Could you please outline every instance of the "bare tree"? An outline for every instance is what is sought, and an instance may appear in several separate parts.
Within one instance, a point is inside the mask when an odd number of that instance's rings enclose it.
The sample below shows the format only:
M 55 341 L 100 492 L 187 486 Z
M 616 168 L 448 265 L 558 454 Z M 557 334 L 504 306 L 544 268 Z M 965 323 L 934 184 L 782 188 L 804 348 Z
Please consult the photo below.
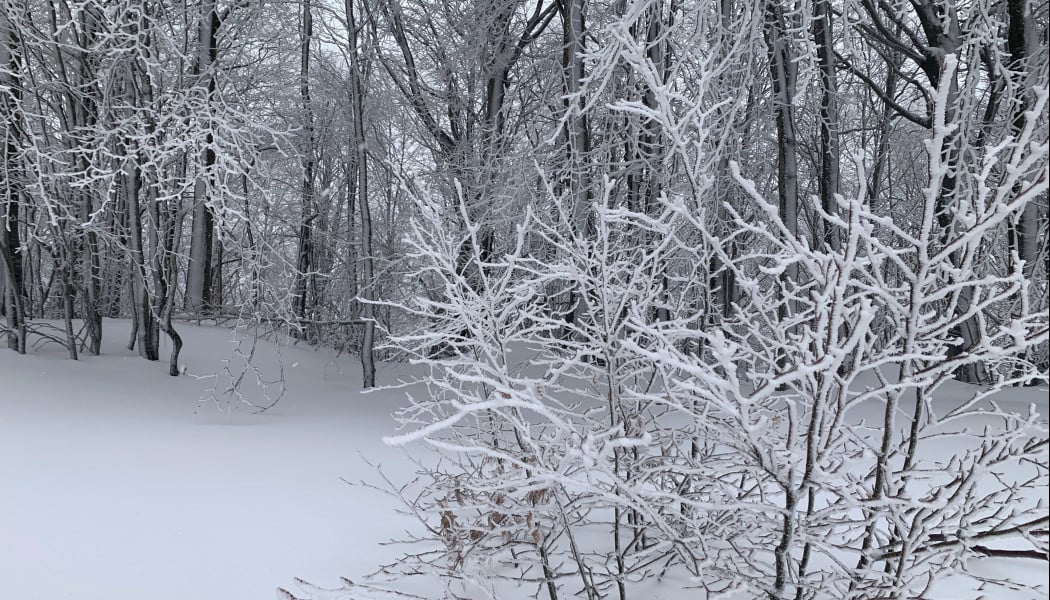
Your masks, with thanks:
M 375 279 L 372 220 L 369 196 L 369 162 L 368 141 L 366 133 L 365 92 L 366 72 L 363 64 L 361 43 L 363 38 L 360 34 L 364 24 L 359 22 L 355 13 L 354 0 L 345 0 L 345 13 L 348 35 L 348 47 L 350 74 L 352 134 L 350 139 L 352 162 L 355 168 L 349 175 L 354 181 L 353 189 L 357 192 L 356 203 L 360 212 L 360 245 L 361 271 L 364 281 L 361 289 L 363 330 L 360 352 L 364 388 L 375 387 L 375 364 L 374 355 L 375 333 Z
M 21 354 L 26 352 L 26 313 L 23 277 L 23 256 L 21 238 L 20 208 L 23 201 L 20 180 L 24 177 L 21 165 L 21 157 L 23 130 L 21 100 L 21 78 L 20 40 L 9 15 L 14 7 L 5 4 L 0 11 L 0 114 L 4 135 L 2 173 L 3 196 L 0 205 L 0 264 L 3 274 L 0 284 L 0 308 L 5 316 L 8 346 Z

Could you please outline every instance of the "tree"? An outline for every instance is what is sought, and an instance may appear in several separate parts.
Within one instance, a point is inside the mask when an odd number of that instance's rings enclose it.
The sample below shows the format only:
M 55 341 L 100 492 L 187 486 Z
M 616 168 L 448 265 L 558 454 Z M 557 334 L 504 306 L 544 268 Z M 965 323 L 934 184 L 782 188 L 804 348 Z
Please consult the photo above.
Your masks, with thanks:
M 0 255 L 3 277 L 0 281 L 0 308 L 6 318 L 8 346 L 23 355 L 26 350 L 26 315 L 21 244 L 20 206 L 23 201 L 20 190 L 24 176 L 21 166 L 21 155 L 23 131 L 21 101 L 21 84 L 18 80 L 22 71 L 18 35 L 9 15 L 12 7 L 4 5 L 0 17 L 0 117 L 3 125 L 4 137 L 2 173 L 4 192 L 0 210 Z
M 361 27 L 355 14 L 354 0 L 345 0 L 345 14 L 347 27 L 353 133 L 349 141 L 351 146 L 352 164 L 356 167 L 350 176 L 354 181 L 354 188 L 357 193 L 356 204 L 359 208 L 361 217 L 360 233 L 362 274 L 365 284 L 362 289 L 363 312 L 363 336 L 360 351 L 364 388 L 375 387 L 374 341 L 375 337 L 374 288 L 375 273 L 374 268 L 372 220 L 368 192 L 368 167 L 369 163 L 368 142 L 365 129 L 365 69 L 362 63 L 360 40 Z
M 573 235 L 571 205 L 560 195 L 558 223 L 527 213 L 511 250 L 495 260 L 474 252 L 481 285 L 469 285 L 460 274 L 458 239 L 445 223 L 440 202 L 430 201 L 413 231 L 415 251 L 422 259 L 419 275 L 436 279 L 447 294 L 404 306 L 425 319 L 426 329 L 392 339 L 408 355 L 430 367 L 427 390 L 399 414 L 406 432 L 389 440 L 397 445 L 423 441 L 442 453 L 442 463 L 425 467 L 415 488 L 397 490 L 442 550 L 411 552 L 388 572 L 453 571 L 456 580 L 485 583 L 500 577 L 533 581 L 553 600 L 571 586 L 589 597 L 631 597 L 633 584 L 655 576 L 655 565 L 687 574 L 709 591 L 735 589 L 770 598 L 910 598 L 947 576 L 968 576 L 959 554 L 1041 558 L 1047 549 L 1033 538 L 1024 551 L 1003 550 L 994 540 L 1043 527 L 1049 518 L 1035 491 L 1047 470 L 1001 480 L 1006 465 L 1045 464 L 1047 428 L 1033 415 L 980 404 L 1003 387 L 1045 377 L 1032 362 L 1017 362 L 1024 349 L 1045 343 L 1048 334 L 1046 309 L 1030 311 L 964 355 L 948 355 L 958 314 L 959 290 L 970 285 L 986 305 L 1006 302 L 1027 284 L 1019 270 L 992 273 L 974 260 L 988 236 L 1046 188 L 1048 143 L 1032 142 L 1040 127 L 1033 112 L 1018 137 L 977 163 L 997 176 L 996 185 L 976 187 L 956 201 L 971 211 L 970 225 L 945 241 L 935 225 L 941 178 L 949 176 L 949 158 L 941 153 L 950 83 L 947 76 L 935 96 L 937 120 L 929 141 L 930 178 L 920 199 L 924 217 L 916 235 L 871 209 L 863 186 L 834 213 L 819 213 L 826 227 L 836 230 L 842 245 L 815 245 L 781 216 L 779 201 L 767 201 L 735 163 L 731 166 L 753 212 L 727 208 L 735 233 L 753 240 L 739 257 L 723 261 L 748 293 L 722 325 L 702 331 L 694 299 L 709 282 L 702 269 L 710 254 L 724 255 L 732 241 L 712 234 L 708 209 L 667 194 L 654 212 L 610 207 L 608 193 L 597 206 L 593 239 Z M 548 314 L 541 291 L 546 280 L 575 277 L 590 309 L 568 338 L 558 334 L 565 322 Z M 954 402 L 934 402 L 944 383 L 965 363 L 978 361 L 997 371 L 996 383 Z M 529 232 L 537 232 L 560 250 L 554 262 L 527 255 Z M 711 132 L 687 115 L 676 121 L 663 116 L 672 140 L 683 131 Z M 856 423 L 874 401 L 884 419 L 875 430 Z M 962 423 L 992 414 L 1002 424 L 976 432 Z M 898 263 L 903 277 L 890 283 L 873 264 Z M 652 247 L 620 243 L 641 237 L 642 230 L 661 240 Z M 429 351 L 441 339 L 453 350 L 438 357 Z M 656 265 L 665 266 L 674 285 L 666 289 Z M 664 320 L 651 318 L 658 306 L 671 313 Z M 943 283 L 950 272 L 960 281 L 947 289 Z M 798 278 L 778 277 L 793 264 Z M 961 182 L 981 173 L 953 173 Z M 1050 89 L 1037 94 L 1045 107 Z
M 974 137 L 979 145 L 990 143 L 991 138 L 977 133 L 993 120 L 999 106 L 999 93 L 982 94 L 980 90 L 987 84 L 979 67 L 986 57 L 1000 56 L 999 40 L 991 34 L 1001 28 L 1000 13 L 985 2 L 973 10 L 974 18 L 963 19 L 955 3 L 915 2 L 907 7 L 866 1 L 859 4 L 860 17 L 855 26 L 877 51 L 888 57 L 902 56 L 921 73 L 918 78 L 900 61 L 888 60 L 886 65 L 897 72 L 885 89 L 856 65 L 854 60 L 839 54 L 837 59 L 869 87 L 897 115 L 926 128 L 932 127 L 936 117 L 933 113 L 933 90 L 944 84 L 946 56 L 956 56 L 960 67 L 951 73 L 945 122 L 953 129 L 953 134 L 943 138 L 943 151 L 952 165 L 948 172 L 967 169 L 961 164 L 967 160 Z M 967 192 L 958 190 L 959 180 L 950 174 L 940 180 L 937 226 L 945 237 L 961 226 L 956 219 L 963 210 L 954 201 Z M 953 354 L 963 354 L 976 345 L 985 333 L 980 319 L 972 316 L 954 325 L 959 342 L 953 346 Z M 968 363 L 960 377 L 970 382 L 987 382 L 992 375 L 979 363 Z M 1008 31 L 1023 27 L 1023 15 L 1018 14 L 1018 19 L 1010 16 L 1006 25 L 1009 39 L 1015 40 L 1007 51 L 1010 56 L 1021 50 L 1016 41 L 1024 37 Z M 1024 68 L 1020 63 L 1007 61 L 1005 65 L 993 67 L 992 79 L 1001 79 L 1000 69 L 1006 72 L 1006 80 L 1020 81 L 1023 73 L 1010 74 L 1009 69 Z M 892 93 L 898 81 L 905 82 L 913 96 L 902 103 Z M 961 314 L 970 311 L 972 288 L 960 290 L 962 301 L 957 306 Z M 1028 216 L 1023 218 L 1026 222 L 1034 218 L 1033 208 L 1027 206 Z M 1002 81 L 994 81 L 991 85 L 994 90 Z M 1034 226 L 1026 230 L 1033 236 Z M 1015 111 L 1012 120 L 1017 124 Z
M 194 204 L 191 233 L 190 260 L 187 276 L 186 308 L 192 311 L 200 312 L 211 308 L 214 221 L 214 212 L 209 203 L 208 192 L 215 185 L 214 176 L 215 155 L 212 146 L 214 139 L 210 137 L 205 142 L 201 159 L 202 169 L 194 188 Z M 209 101 L 216 101 L 217 88 L 216 75 L 220 30 L 222 23 L 215 0 L 200 0 L 195 70 L 199 85 Z

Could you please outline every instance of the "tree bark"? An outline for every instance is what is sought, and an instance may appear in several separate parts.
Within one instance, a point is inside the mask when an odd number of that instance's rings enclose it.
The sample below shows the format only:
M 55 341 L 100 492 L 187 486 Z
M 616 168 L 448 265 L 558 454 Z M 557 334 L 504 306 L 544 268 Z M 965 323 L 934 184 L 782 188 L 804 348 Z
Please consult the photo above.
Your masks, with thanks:
M 214 214 L 208 203 L 215 162 L 215 153 L 211 146 L 214 142 L 213 134 L 209 132 L 206 137 L 206 148 L 202 151 L 200 170 L 194 189 L 194 204 L 191 234 L 190 257 L 186 288 L 186 309 L 192 312 L 200 313 L 211 309 L 212 261 L 214 230 Z M 202 0 L 198 40 L 197 71 L 203 82 L 209 103 L 213 100 L 216 90 L 216 82 L 212 71 L 218 56 L 217 38 L 220 25 L 215 0 Z
M 26 353 L 26 316 L 22 258 L 22 243 L 20 238 L 21 170 L 20 148 L 22 135 L 20 83 L 16 81 L 16 74 L 21 72 L 18 35 L 5 12 L 0 12 L 0 121 L 3 125 L 4 142 L 3 147 L 3 162 L 0 166 L 0 269 L 3 275 L 0 288 L 0 309 L 6 318 L 8 347 L 19 353 Z
M 1029 32 L 1030 15 L 1028 11 L 1029 2 L 1025 0 L 1008 0 L 1008 21 L 1007 47 L 1009 54 L 1009 70 L 1016 79 L 1014 111 L 1011 117 L 1011 134 L 1016 135 L 1025 127 L 1025 114 L 1030 105 L 1031 85 L 1029 81 L 1028 50 L 1027 40 Z M 1029 202 L 1018 216 L 1013 237 L 1019 258 L 1024 262 L 1024 273 L 1026 277 L 1031 278 L 1039 256 L 1038 234 L 1039 230 L 1039 216 L 1038 205 L 1034 202 Z
M 828 0 L 814 0 L 812 33 L 817 51 L 821 99 L 820 110 L 820 168 L 818 185 L 822 210 L 829 214 L 834 214 L 838 211 L 835 197 L 840 191 L 838 94 L 834 47 L 833 13 Z M 839 249 L 839 237 L 835 229 L 825 223 L 824 228 L 823 242 L 829 248 L 835 250 Z
M 309 302 L 308 296 L 313 267 L 313 223 L 318 211 L 314 196 L 315 172 L 315 162 L 314 117 L 310 85 L 310 50 L 313 33 L 312 8 L 311 0 L 303 0 L 300 48 L 300 67 L 299 88 L 302 107 L 301 160 L 302 173 L 301 190 L 301 217 L 299 226 L 295 286 L 295 314 L 301 320 L 306 320 Z M 310 331 L 306 331 L 307 339 Z
M 88 334 L 88 351 L 94 355 L 100 354 L 102 338 L 101 279 L 100 245 L 94 225 L 90 223 L 94 210 L 94 188 L 89 186 L 78 191 L 81 208 L 81 219 L 86 224 L 81 252 L 84 263 L 83 267 L 84 293 L 81 299 L 81 311 Z M 90 65 L 89 51 L 96 43 L 96 25 L 90 10 L 82 10 L 79 15 L 80 27 L 79 46 L 76 50 L 76 88 L 90 91 L 75 98 L 71 93 L 68 98 L 75 128 L 89 131 L 97 125 L 96 104 L 92 86 L 97 78 Z M 80 148 L 75 148 L 80 172 L 88 172 L 90 167 L 89 159 Z M 65 138 L 72 141 L 76 138 L 70 135 Z
M 359 47 L 359 30 L 354 8 L 354 0 L 345 0 L 344 4 L 348 26 L 351 79 L 351 102 L 353 129 L 351 142 L 357 169 L 355 174 L 356 180 L 357 204 L 360 211 L 361 250 L 360 255 L 363 282 L 361 289 L 363 331 L 360 355 L 363 375 L 363 387 L 367 389 L 375 386 L 374 342 L 375 338 L 375 314 L 374 310 L 375 288 L 372 236 L 372 222 L 368 194 L 368 157 L 366 132 L 364 122 L 364 76 Z
M 124 175 L 126 197 L 125 204 L 129 219 L 129 232 L 130 252 L 133 272 L 132 285 L 132 309 L 135 314 L 138 350 L 140 356 L 150 361 L 159 360 L 157 326 L 149 291 L 147 272 L 146 251 L 143 236 L 142 212 L 140 206 L 141 183 L 142 177 L 140 168 L 136 165 L 129 165 Z
M 783 8 L 776 0 L 769 0 L 765 12 L 765 34 L 770 56 L 771 79 L 773 84 L 773 106 L 777 135 L 777 179 L 780 217 L 792 235 L 798 235 L 798 181 L 797 138 L 794 111 L 797 71 L 791 35 L 785 19 Z
M 777 136 L 777 179 L 779 216 L 791 237 L 798 238 L 798 186 L 797 137 L 795 126 L 794 106 L 797 74 L 794 51 L 794 44 L 783 9 L 778 0 L 767 0 L 765 11 L 764 33 L 768 47 L 773 94 L 773 107 Z M 778 293 L 781 299 L 777 309 L 779 322 L 786 320 L 792 312 L 790 303 L 785 297 L 785 290 L 798 282 L 798 264 L 792 263 L 783 272 Z M 778 360 L 778 369 L 786 369 L 790 358 L 782 355 Z

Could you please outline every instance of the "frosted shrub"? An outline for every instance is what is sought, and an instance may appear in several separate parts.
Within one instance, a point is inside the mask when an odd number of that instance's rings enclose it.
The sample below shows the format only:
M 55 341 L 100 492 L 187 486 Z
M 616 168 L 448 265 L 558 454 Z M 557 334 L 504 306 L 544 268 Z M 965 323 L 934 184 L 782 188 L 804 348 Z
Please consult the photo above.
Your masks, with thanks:
M 930 177 L 917 222 L 900 222 L 872 210 L 863 194 L 840 199 L 836 214 L 819 214 L 840 244 L 818 244 L 784 224 L 778 211 L 733 164 L 733 175 L 747 202 L 722 206 L 721 238 L 713 234 L 715 215 L 670 193 L 645 213 L 614 207 L 611 180 L 593 205 L 585 228 L 565 198 L 552 193 L 553 219 L 528 214 L 504 255 L 483 260 L 472 227 L 457 235 L 429 204 L 413 231 L 418 274 L 433 293 L 403 308 L 426 322 L 417 334 L 393 338 L 398 347 L 429 368 L 427 391 L 398 416 L 405 430 L 393 444 L 426 443 L 439 454 L 400 495 L 427 526 L 433 541 L 390 572 L 433 572 L 499 595 L 499 580 L 532 581 L 545 596 L 636 597 L 655 580 L 715 592 L 736 590 L 748 598 L 901 598 L 927 595 L 974 574 L 968 561 L 975 556 L 1046 559 L 1047 424 L 1035 412 L 998 406 L 994 395 L 1005 387 L 1046 379 L 1024 356 L 1047 339 L 1047 311 L 1030 307 L 1022 269 L 983 266 L 978 258 L 1013 214 L 1045 190 L 1047 145 L 1033 141 L 1034 118 L 1019 135 L 973 158 L 953 201 L 959 216 L 945 231 L 933 211 L 947 171 L 940 158 L 951 127 L 938 121 L 929 140 Z M 710 287 L 724 269 L 731 270 L 739 292 L 729 307 L 715 305 Z M 975 316 L 983 328 L 977 345 L 952 354 L 959 321 Z M 954 373 L 974 364 L 992 374 L 990 386 L 970 387 L 951 382 Z M 983 314 L 1008 303 L 1015 307 L 1010 322 L 990 323 Z M 554 296 L 575 299 L 567 312 L 549 300 Z

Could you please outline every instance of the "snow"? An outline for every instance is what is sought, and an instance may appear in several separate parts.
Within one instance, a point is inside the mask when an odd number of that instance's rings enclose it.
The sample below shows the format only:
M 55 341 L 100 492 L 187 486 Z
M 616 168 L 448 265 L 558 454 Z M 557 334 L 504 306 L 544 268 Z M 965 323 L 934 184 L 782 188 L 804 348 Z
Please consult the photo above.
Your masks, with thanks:
M 23 600 L 185 600 L 274 598 L 277 586 L 291 587 L 295 576 L 320 585 L 338 584 L 340 576 L 356 578 L 378 567 L 379 543 L 401 535 L 408 524 L 390 510 L 390 500 L 376 491 L 343 482 L 376 478 L 366 458 L 402 476 L 408 463 L 379 439 L 394 430 L 389 414 L 404 392 L 360 393 L 358 359 L 300 348 L 283 348 L 288 391 L 278 404 L 260 416 L 245 410 L 220 411 L 214 403 L 197 406 L 210 380 L 166 375 L 166 360 L 150 364 L 120 346 L 129 329 L 128 321 L 107 321 L 104 355 L 72 362 L 54 345 L 22 356 L 4 349 L 0 358 L 0 597 Z M 232 332 L 223 328 L 181 326 L 189 375 L 213 372 L 230 352 Z M 264 344 L 260 349 L 263 368 L 274 372 L 274 345 Z
M 361 394 L 358 359 L 300 347 L 282 347 L 288 393 L 264 415 L 201 401 L 213 380 L 205 376 L 232 355 L 234 334 L 229 329 L 181 324 L 188 377 L 168 377 L 165 360 L 149 364 L 121 346 L 130 324 L 107 320 L 104 355 L 70 362 L 56 345 L 40 347 L 24 356 L 0 349 L 0 597 L 21 600 L 270 600 L 282 586 L 301 598 L 372 598 L 441 597 L 441 583 L 393 582 L 395 593 L 345 585 L 340 576 L 359 581 L 405 549 L 383 543 L 418 531 L 419 524 L 397 513 L 394 500 L 376 490 L 347 482 L 380 482 L 372 464 L 380 464 L 393 481 L 406 481 L 414 467 L 402 451 L 384 444 L 382 438 L 396 433 L 390 414 L 407 402 L 405 388 Z M 1046 582 L 1044 563 L 971 559 L 973 574 L 1009 576 L 1027 584 Z M 636 597 L 670 600 L 699 597 L 696 590 L 680 591 L 681 582 L 664 581 Z M 1032 401 L 1046 414 L 1046 389 L 1009 390 L 1001 400 L 1022 407 Z M 971 580 L 939 583 L 934 598 L 980 598 Z M 257 357 L 265 375 L 278 372 L 276 346 L 262 342 Z M 384 365 L 379 383 L 393 383 L 412 374 L 410 366 Z M 499 600 L 530 597 L 539 589 L 532 582 L 515 590 L 499 587 Z M 1046 583 L 1039 591 L 994 596 L 1022 600 L 1048 597 Z M 944 387 L 948 396 L 966 397 L 966 387 L 952 382 Z M 297 577 L 317 586 L 298 585 Z

